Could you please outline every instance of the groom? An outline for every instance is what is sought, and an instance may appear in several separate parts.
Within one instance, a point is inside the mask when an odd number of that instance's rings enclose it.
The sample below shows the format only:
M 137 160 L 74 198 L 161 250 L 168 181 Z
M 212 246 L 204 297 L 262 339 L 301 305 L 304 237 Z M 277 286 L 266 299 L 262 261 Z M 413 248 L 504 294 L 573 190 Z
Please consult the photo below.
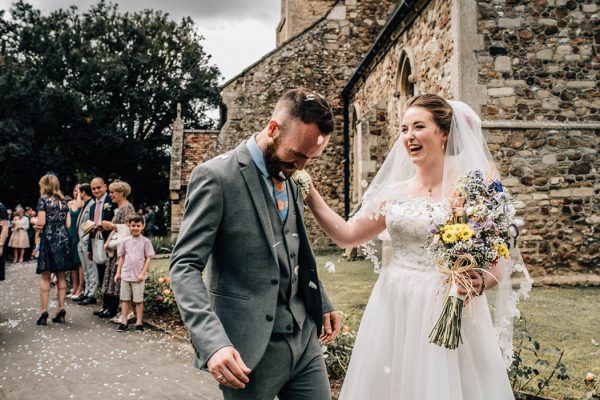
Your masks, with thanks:
M 232 151 L 200 165 L 192 172 L 179 237 L 171 258 L 170 274 L 177 303 L 196 354 L 195 364 L 199 368 L 207 368 L 220 385 L 226 399 L 315 399 L 331 399 L 326 369 L 318 339 L 329 342 L 337 336 L 341 320 L 325 294 L 317 276 L 316 261 L 308 240 L 303 221 L 303 201 L 297 185 L 290 177 L 312 159 L 320 156 L 328 143 L 334 124 L 331 108 L 323 97 L 305 88 L 297 88 L 287 92 L 280 98 L 266 127 Z M 206 267 L 208 271 L 206 286 L 201 275 Z

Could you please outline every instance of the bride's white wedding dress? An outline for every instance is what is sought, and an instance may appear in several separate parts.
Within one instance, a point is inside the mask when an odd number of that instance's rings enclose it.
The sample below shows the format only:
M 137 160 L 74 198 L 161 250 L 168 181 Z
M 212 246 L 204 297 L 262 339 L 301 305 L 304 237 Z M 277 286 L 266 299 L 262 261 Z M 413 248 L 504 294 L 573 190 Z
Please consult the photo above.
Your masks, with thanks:
M 427 199 L 414 198 L 399 204 L 388 205 L 385 217 L 393 251 L 390 261 L 382 269 L 373 290 L 362 320 L 341 394 L 340 400 L 462 400 L 499 400 L 514 399 L 488 307 L 485 295 L 476 298 L 464 309 L 462 327 L 462 342 L 456 350 L 449 350 L 430 343 L 428 336 L 440 314 L 445 295 L 443 283 L 444 276 L 438 272 L 423 246 L 427 239 L 432 213 L 442 213 L 441 207 Z

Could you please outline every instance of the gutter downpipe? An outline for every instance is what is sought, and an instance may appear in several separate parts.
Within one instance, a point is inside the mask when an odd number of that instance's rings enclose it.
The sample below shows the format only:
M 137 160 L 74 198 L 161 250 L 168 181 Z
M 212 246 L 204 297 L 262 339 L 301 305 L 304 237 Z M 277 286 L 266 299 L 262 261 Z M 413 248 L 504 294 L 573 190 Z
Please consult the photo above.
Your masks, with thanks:
M 343 136 L 344 144 L 343 148 L 344 154 L 344 167 L 343 171 L 344 177 L 344 217 L 346 221 L 349 219 L 350 209 L 350 149 L 349 108 L 349 96 L 348 92 L 344 90 L 342 93 L 343 103 Z

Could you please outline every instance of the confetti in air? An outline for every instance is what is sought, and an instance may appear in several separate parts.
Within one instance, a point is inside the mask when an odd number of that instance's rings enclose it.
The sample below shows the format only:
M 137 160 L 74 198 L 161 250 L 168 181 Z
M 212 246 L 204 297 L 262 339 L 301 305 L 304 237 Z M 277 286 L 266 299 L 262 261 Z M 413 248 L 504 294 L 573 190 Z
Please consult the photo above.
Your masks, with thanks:
M 333 262 L 330 261 L 325 264 L 325 266 L 326 270 L 330 273 L 334 273 L 335 271 L 335 266 Z

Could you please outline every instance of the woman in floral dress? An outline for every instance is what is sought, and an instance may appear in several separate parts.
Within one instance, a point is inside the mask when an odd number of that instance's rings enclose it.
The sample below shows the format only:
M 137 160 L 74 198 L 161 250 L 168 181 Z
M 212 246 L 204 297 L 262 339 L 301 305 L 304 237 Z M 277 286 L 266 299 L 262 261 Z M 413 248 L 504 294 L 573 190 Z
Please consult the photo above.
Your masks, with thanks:
M 36 273 L 41 275 L 40 286 L 41 314 L 37 322 L 38 325 L 46 325 L 48 314 L 48 305 L 52 274 L 56 275 L 57 299 L 57 314 L 51 321 L 64 323 L 66 313 L 64 306 L 67 286 L 65 276 L 65 272 L 73 269 L 72 255 L 67 230 L 71 223 L 67 204 L 61 191 L 58 177 L 52 173 L 48 173 L 41 178 L 39 182 L 41 196 L 37 205 L 37 226 L 41 228 L 39 253 Z
M 109 194 L 112 200 L 118 207 L 111 222 L 102 222 L 105 229 L 116 231 L 116 224 L 126 224 L 131 216 L 135 214 L 135 210 L 133 206 L 127 199 L 131 192 L 131 188 L 129 184 L 123 181 L 116 180 L 109 185 Z M 107 262 L 102 285 L 102 293 L 105 297 L 106 301 L 106 310 L 98 316 L 104 318 L 116 316 L 118 312 L 120 289 L 120 285 L 115 283 L 114 278 L 117 268 L 117 264 L 118 258 L 115 250 L 110 254 Z

